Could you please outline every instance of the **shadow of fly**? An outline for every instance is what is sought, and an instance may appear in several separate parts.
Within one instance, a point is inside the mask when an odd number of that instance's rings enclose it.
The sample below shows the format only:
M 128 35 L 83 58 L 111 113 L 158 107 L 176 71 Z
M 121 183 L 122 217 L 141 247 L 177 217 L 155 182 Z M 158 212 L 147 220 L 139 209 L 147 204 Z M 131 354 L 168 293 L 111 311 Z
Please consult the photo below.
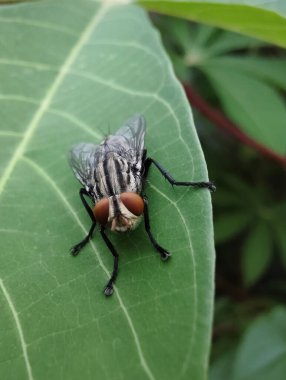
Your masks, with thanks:
M 91 238 L 95 229 L 98 224 L 103 239 L 114 258 L 113 272 L 104 290 L 105 296 L 110 296 L 113 292 L 113 285 L 117 277 L 119 256 L 114 246 L 106 234 L 107 227 L 114 231 L 122 232 L 135 229 L 143 216 L 146 231 L 153 246 L 160 255 L 162 260 L 166 261 L 171 254 L 157 242 L 151 231 L 147 198 L 143 194 L 143 188 L 147 178 L 150 167 L 153 164 L 171 185 L 206 188 L 214 192 L 215 186 L 210 182 L 178 182 L 155 160 L 147 156 L 147 151 L 144 147 L 144 138 L 146 129 L 145 118 L 141 115 L 136 115 L 131 118 L 113 135 L 108 136 L 101 144 L 81 143 L 73 147 L 70 152 L 70 163 L 76 177 L 83 186 L 79 192 L 81 200 L 92 222 L 89 232 L 83 240 L 71 248 L 71 254 L 75 257 Z M 89 198 L 92 204 L 91 208 L 85 197 Z

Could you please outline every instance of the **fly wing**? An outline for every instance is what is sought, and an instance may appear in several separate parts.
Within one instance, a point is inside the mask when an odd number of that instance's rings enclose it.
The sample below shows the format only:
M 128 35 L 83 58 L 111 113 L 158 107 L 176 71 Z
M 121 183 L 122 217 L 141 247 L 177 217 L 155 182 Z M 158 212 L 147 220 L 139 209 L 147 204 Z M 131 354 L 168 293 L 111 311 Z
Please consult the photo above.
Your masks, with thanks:
M 70 152 L 69 161 L 76 177 L 85 187 L 92 188 L 96 185 L 97 172 L 102 165 L 102 162 L 111 154 L 116 153 L 140 169 L 144 146 L 144 138 L 146 129 L 145 120 L 142 115 L 136 115 L 126 121 L 124 125 L 119 129 L 115 135 L 111 135 L 104 140 L 100 145 L 96 145 L 89 143 L 81 143 L 73 147 Z M 99 173 L 101 177 L 105 175 L 103 171 Z
M 94 171 L 100 156 L 100 146 L 89 143 L 81 143 L 76 145 L 71 149 L 69 157 L 69 161 L 73 171 L 77 179 L 85 186 L 89 187 L 93 187 L 95 183 L 94 176 Z
M 127 120 L 123 126 L 117 131 L 115 135 L 112 135 L 107 138 L 105 142 L 106 145 L 110 151 L 114 151 L 131 162 L 141 161 L 144 147 L 144 139 L 146 128 L 145 118 L 141 115 L 135 115 Z

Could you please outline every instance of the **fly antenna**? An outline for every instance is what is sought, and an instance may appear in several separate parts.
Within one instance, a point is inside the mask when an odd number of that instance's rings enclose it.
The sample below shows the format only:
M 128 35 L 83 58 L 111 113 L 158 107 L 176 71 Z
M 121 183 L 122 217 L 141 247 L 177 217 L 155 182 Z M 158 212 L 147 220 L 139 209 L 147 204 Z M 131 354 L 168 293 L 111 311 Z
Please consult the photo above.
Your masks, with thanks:
M 108 120 L 107 125 L 107 131 L 106 133 L 106 129 L 105 127 L 105 131 L 102 133 L 104 137 L 104 144 L 107 145 L 108 137 L 111 135 L 110 130 L 110 123 Z
M 108 137 L 106 135 L 106 131 L 104 131 L 104 129 L 102 127 L 102 122 L 101 125 L 97 127 L 97 129 L 104 138 Z
M 107 127 L 108 131 L 108 136 L 112 134 L 111 133 L 110 121 L 108 120 L 107 124 L 108 122 L 108 129 Z

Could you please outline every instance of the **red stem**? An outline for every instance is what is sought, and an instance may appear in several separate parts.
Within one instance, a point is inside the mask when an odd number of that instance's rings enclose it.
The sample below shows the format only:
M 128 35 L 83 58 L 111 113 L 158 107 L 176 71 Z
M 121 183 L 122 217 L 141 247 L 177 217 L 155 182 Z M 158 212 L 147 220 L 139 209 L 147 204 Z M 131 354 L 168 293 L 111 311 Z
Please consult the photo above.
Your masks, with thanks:
M 183 84 L 186 94 L 191 104 L 194 106 L 211 121 L 217 125 L 221 129 L 225 130 L 245 144 L 253 148 L 258 151 L 262 154 L 278 162 L 284 166 L 286 166 L 286 157 L 283 156 L 276 153 L 248 136 L 243 132 L 231 121 L 220 111 L 215 108 L 209 104 L 194 90 L 187 84 Z

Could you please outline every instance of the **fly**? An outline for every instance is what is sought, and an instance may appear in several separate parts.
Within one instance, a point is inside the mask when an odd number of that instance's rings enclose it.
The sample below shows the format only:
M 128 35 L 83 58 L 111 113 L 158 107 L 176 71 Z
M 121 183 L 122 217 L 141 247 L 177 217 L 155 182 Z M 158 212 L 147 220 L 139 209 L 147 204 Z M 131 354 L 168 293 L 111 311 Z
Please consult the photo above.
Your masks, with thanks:
M 113 292 L 113 285 L 117 277 L 119 256 L 111 241 L 106 234 L 107 226 L 113 231 L 123 232 L 136 228 L 142 217 L 144 218 L 145 229 L 153 246 L 165 262 L 171 254 L 156 241 L 151 231 L 147 198 L 143 195 L 143 190 L 150 167 L 153 164 L 168 181 L 171 185 L 182 186 L 190 186 L 204 188 L 214 191 L 216 186 L 211 182 L 178 182 L 155 160 L 147 156 L 147 151 L 144 147 L 144 138 L 146 129 L 145 118 L 141 115 L 135 115 L 125 122 L 116 134 L 108 136 L 101 144 L 81 143 L 73 147 L 70 152 L 70 163 L 76 177 L 83 186 L 79 192 L 81 200 L 92 222 L 89 232 L 83 240 L 71 248 L 71 255 L 76 256 L 92 237 L 97 224 L 99 224 L 100 232 L 103 239 L 114 258 L 113 272 L 104 290 L 105 296 L 110 296 Z M 91 208 L 85 197 L 89 198 L 92 204 Z

